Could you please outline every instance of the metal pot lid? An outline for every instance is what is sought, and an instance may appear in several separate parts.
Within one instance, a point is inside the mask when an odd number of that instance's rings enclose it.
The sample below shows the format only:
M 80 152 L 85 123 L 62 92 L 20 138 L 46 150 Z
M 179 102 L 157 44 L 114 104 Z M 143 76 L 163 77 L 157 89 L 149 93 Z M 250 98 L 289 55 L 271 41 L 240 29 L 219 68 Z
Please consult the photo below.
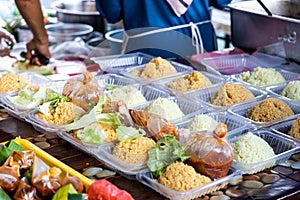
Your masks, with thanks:
M 54 24 L 50 24 L 45 26 L 46 29 L 49 35 L 54 36 L 58 36 L 56 37 L 63 36 L 61 37 L 68 36 L 81 36 L 89 34 L 92 32 L 93 32 L 93 27 L 89 25 L 85 24 L 75 23 L 56 23 Z
M 89 6 L 85 6 L 84 2 L 94 2 L 92 1 L 80 1 L 84 4 L 75 5 L 76 8 L 72 9 L 67 8 L 69 7 L 67 2 L 62 0 L 58 0 L 60 1 L 55 1 L 51 4 L 51 8 L 52 8 L 58 12 L 67 14 L 80 15 L 100 15 L 98 11 L 92 11 L 84 10 L 85 8 L 87 9 L 91 7 Z

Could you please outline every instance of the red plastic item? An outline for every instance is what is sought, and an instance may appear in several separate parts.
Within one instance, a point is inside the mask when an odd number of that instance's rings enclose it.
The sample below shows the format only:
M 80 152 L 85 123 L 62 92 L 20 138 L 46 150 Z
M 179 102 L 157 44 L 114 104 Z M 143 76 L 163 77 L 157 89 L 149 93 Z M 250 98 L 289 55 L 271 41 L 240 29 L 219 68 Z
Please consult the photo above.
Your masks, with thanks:
M 88 196 L 88 200 L 134 200 L 133 198 L 129 193 L 124 190 L 122 190 L 117 187 L 116 186 L 105 179 L 101 179 L 103 180 L 98 180 L 92 183 L 92 185 L 88 188 L 87 192 Z

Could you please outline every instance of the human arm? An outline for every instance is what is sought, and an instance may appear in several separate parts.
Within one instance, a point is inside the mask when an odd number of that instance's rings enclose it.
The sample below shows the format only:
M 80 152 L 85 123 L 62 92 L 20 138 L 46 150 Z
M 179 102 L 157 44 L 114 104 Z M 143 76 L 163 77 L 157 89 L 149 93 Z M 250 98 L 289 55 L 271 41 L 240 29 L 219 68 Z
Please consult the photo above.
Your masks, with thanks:
M 96 5 L 97 9 L 101 16 L 102 16 L 107 19 L 108 22 L 111 23 L 116 23 L 123 19 L 122 15 L 123 13 L 121 0 L 96 0 Z
M 49 51 L 48 40 L 48 35 L 44 25 L 42 9 L 41 10 L 41 5 L 39 0 L 15 0 L 17 7 L 18 8 L 20 13 L 25 20 L 33 35 L 33 39 L 29 42 L 27 44 L 27 53 L 26 57 L 31 60 L 32 58 L 32 54 L 40 54 L 50 59 L 51 55 Z M 33 61 L 33 62 L 38 65 L 42 65 L 41 64 L 36 57 Z

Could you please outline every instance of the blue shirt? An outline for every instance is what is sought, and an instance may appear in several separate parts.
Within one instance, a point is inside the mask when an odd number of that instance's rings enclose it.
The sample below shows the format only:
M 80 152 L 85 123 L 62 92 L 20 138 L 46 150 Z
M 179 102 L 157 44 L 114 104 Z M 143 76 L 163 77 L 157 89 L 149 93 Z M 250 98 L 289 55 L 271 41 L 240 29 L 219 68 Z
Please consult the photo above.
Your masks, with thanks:
M 175 14 L 168 3 L 164 0 L 97 0 L 96 3 L 97 9 L 102 16 L 110 23 L 115 23 L 123 19 L 124 29 L 127 30 L 146 27 L 158 27 L 163 28 L 185 24 L 192 22 L 196 23 L 201 21 L 210 20 L 210 13 L 209 6 L 223 7 L 232 0 L 214 0 L 209 2 L 209 0 L 194 0 L 188 9 L 186 13 L 179 17 Z M 211 23 L 199 26 L 204 48 L 208 52 L 216 49 L 216 43 L 214 30 Z M 185 28 L 177 30 L 191 37 L 191 32 L 189 28 Z

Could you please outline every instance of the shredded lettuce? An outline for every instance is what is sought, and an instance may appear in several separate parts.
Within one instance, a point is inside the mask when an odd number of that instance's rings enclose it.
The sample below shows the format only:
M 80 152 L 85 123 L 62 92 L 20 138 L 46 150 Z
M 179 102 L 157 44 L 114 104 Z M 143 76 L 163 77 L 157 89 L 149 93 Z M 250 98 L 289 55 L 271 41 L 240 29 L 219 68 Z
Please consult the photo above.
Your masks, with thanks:
M 116 129 L 116 131 L 118 135 L 118 140 L 121 141 L 126 141 L 135 139 L 140 137 L 144 135 L 145 135 L 145 134 L 144 130 L 140 129 L 137 129 L 133 127 L 129 127 L 122 125 L 120 126 Z
M 24 110 L 33 109 L 39 106 L 46 98 L 46 88 L 45 86 L 41 86 L 37 92 L 32 91 L 29 87 L 30 86 L 26 85 L 19 91 L 17 96 L 7 96 L 8 100 L 14 104 L 17 108 Z
M 95 107 L 88 113 L 84 115 L 78 120 L 64 126 L 62 127 L 66 130 L 74 130 L 78 129 L 83 128 L 91 124 L 96 122 L 100 122 L 104 124 L 108 125 L 114 128 L 114 129 L 118 129 L 116 128 L 121 125 L 121 120 L 120 122 L 119 115 L 120 115 L 118 112 L 114 113 L 102 113 L 102 106 L 105 102 L 105 99 L 101 97 L 99 97 L 99 101 Z
M 50 93 L 48 94 L 47 95 L 45 101 L 42 105 L 39 106 L 39 111 L 45 115 L 50 115 L 50 110 L 56 107 L 57 107 L 58 103 L 67 102 L 71 100 L 67 97 L 57 93 Z
M 78 131 L 77 133 L 77 137 L 83 142 L 91 144 L 103 144 L 107 137 L 107 134 L 101 129 L 97 123 L 98 122 L 96 122 L 87 126 L 83 129 Z
M 156 143 L 156 146 L 148 151 L 148 157 L 147 165 L 151 172 L 157 177 L 159 177 L 164 171 L 166 167 L 177 160 L 179 160 L 183 162 L 191 157 L 185 153 L 184 149 L 176 139 L 173 135 L 164 135 L 163 138 Z

